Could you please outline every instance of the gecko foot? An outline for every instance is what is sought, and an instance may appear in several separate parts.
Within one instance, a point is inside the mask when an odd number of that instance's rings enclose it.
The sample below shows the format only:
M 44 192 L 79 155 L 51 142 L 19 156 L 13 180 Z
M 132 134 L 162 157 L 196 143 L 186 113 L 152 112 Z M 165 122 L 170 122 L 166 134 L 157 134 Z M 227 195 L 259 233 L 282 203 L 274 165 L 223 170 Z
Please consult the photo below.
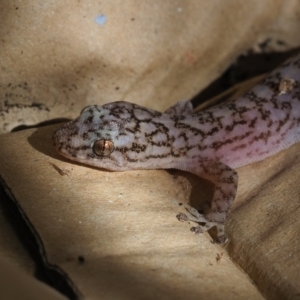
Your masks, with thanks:
M 194 227 L 191 228 L 191 231 L 196 234 L 200 234 L 205 232 L 212 228 L 212 227 L 216 227 L 217 229 L 217 233 L 216 238 L 214 242 L 219 244 L 223 244 L 227 242 L 229 240 L 228 239 L 224 231 L 224 223 L 210 221 L 203 215 L 199 213 L 196 209 L 192 207 L 189 207 L 185 209 L 191 214 L 189 215 L 185 215 L 187 214 L 181 213 L 177 214 L 176 216 L 179 221 L 190 221 L 195 222 L 199 224 L 198 226 Z

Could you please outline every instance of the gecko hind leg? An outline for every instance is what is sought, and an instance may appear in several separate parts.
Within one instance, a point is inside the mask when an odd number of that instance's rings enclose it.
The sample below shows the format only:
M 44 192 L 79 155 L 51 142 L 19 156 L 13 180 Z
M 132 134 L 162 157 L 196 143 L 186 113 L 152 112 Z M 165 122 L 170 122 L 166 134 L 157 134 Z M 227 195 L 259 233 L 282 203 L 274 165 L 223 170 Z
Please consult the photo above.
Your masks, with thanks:
M 218 228 L 217 229 L 217 234 L 216 241 L 214 242 L 222 244 L 227 242 L 228 240 L 227 236 L 225 233 L 225 227 L 224 223 L 214 221 L 210 221 L 202 214 L 198 212 L 195 208 L 191 207 L 186 207 L 186 209 L 190 214 L 191 215 L 187 215 L 183 213 L 180 213 L 176 216 L 178 220 L 183 221 L 191 221 L 196 223 L 199 225 L 195 227 L 191 227 L 191 231 L 195 233 L 196 234 L 200 234 L 205 232 L 209 230 L 214 227 Z M 204 225 L 199 224 L 200 223 L 203 223 Z

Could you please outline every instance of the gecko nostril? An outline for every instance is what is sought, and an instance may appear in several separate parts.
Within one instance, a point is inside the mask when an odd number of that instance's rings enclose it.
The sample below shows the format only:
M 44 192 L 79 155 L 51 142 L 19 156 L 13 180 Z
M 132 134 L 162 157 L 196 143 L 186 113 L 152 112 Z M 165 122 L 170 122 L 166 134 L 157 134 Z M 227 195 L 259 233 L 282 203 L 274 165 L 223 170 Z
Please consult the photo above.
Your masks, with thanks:
M 93 152 L 98 156 L 105 157 L 110 155 L 114 150 L 114 144 L 111 140 L 101 139 L 102 140 L 97 140 L 93 145 Z

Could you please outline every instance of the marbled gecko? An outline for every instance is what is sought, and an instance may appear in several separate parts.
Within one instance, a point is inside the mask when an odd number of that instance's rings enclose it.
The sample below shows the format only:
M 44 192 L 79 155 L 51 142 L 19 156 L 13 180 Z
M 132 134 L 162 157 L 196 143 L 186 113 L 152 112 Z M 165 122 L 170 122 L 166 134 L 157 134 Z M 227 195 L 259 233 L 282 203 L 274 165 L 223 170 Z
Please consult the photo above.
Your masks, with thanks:
M 164 169 L 173 168 L 187 171 L 209 180 L 216 184 L 210 210 L 203 215 L 192 209 L 190 220 L 200 222 L 198 231 L 203 232 L 216 225 L 218 231 L 217 238 L 219 242 L 225 242 L 224 224 L 237 191 L 238 179 L 236 168 L 258 161 L 275 154 L 300 140 L 300 54 L 283 64 L 241 97 L 210 108 L 194 114 L 191 102 L 183 101 L 173 106 L 163 113 L 134 104 L 121 101 L 106 104 L 101 106 L 95 105 L 89 106 L 83 109 L 79 117 L 56 130 L 53 137 L 55 147 L 59 153 L 68 158 L 82 163 L 110 170 L 121 171 L 136 169 Z

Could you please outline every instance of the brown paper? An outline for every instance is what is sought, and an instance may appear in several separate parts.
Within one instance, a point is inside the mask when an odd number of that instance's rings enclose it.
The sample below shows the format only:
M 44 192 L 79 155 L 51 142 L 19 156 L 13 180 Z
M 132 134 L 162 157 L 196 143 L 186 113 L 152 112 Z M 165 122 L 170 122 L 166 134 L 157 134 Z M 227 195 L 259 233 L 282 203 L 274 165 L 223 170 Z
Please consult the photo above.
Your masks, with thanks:
M 163 298 L 258 299 L 262 298 L 251 281 L 269 298 L 276 299 L 291 298 L 299 293 L 299 239 L 297 235 L 299 208 L 299 178 L 298 145 L 264 161 L 238 170 L 240 177 L 238 195 L 226 227 L 231 242 L 223 248 L 211 244 L 209 235 L 194 236 L 188 231 L 192 224 L 178 223 L 175 216 L 188 201 L 196 205 L 211 198 L 212 184 L 186 173 L 175 171 L 139 171 L 115 173 L 84 167 L 68 162 L 54 153 L 50 140 L 54 127 L 44 128 L 0 136 L 0 173 L 3 186 L 10 189 L 12 197 L 27 220 L 26 224 L 36 236 L 46 268 L 57 268 L 75 293 L 94 299 L 104 298 Z M 2 1 L 0 5 L 1 23 L 0 132 L 7 132 L 16 126 L 34 124 L 55 118 L 75 118 L 85 105 L 106 103 L 117 100 L 125 100 L 162 111 L 179 100 L 191 98 L 215 79 L 241 54 L 250 49 L 259 52 L 287 50 L 299 46 L 299 4 L 297 0 L 231 1 L 145 1 L 137 6 L 137 1 L 89 1 L 37 2 Z M 13 227 L 16 222 L 1 205 L 0 222 L 0 256 L 32 278 L 35 264 L 20 241 L 20 234 Z M 235 264 L 241 265 L 247 276 Z M 228 260 L 227 251 L 234 262 Z
M 299 6 L 297 0 L 213 1 L 163 1 L 148 0 L 138 4 L 135 0 L 120 1 L 45 1 L 43 6 L 39 1 L 14 1 L 1 1 L 0 8 L 1 25 L 0 29 L 1 39 L 0 55 L 1 59 L 0 92 L 0 132 L 7 132 L 19 125 L 30 125 L 54 118 L 74 118 L 87 104 L 100 104 L 121 100 L 137 103 L 147 107 L 163 111 L 179 100 L 190 99 L 220 75 L 240 54 L 252 49 L 256 51 L 287 50 L 299 45 Z
M 1 141 L 0 157 L 6 157 L 0 161 L 1 177 L 12 193 L 40 239 L 48 262 L 61 270 L 81 295 L 89 299 L 134 298 L 200 298 L 223 299 L 241 299 L 245 294 L 251 299 L 263 299 L 248 277 L 229 258 L 224 248 L 212 243 L 209 234 L 195 235 L 189 231 L 190 224 L 179 222 L 175 217 L 178 212 L 184 211 L 181 205 L 201 197 L 201 191 L 209 195 L 211 187 L 207 182 L 182 172 L 169 172 L 161 170 L 146 171 L 114 172 L 99 170 L 71 163 L 56 154 L 51 143 L 51 136 L 56 126 L 29 130 L 0 136 Z M 245 238 L 239 237 L 240 244 Z
M 45 284 L 29 276 L 21 270 L 5 261 L 1 257 L 0 262 L 0 295 L 1 299 L 10 300 L 14 300 L 18 299 L 27 300 L 39 299 L 50 300 L 66 300 L 67 298 L 60 294 L 56 291 Z

